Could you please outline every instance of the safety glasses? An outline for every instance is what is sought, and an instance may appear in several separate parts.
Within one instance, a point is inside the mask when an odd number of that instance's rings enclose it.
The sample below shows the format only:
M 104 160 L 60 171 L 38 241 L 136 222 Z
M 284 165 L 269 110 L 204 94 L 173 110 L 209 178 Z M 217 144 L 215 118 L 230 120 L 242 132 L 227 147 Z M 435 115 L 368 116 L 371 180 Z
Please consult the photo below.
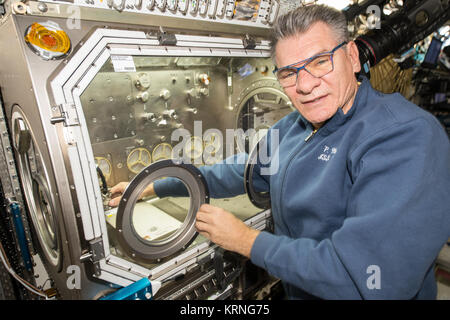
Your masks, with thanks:
M 346 40 L 340 44 L 330 51 L 318 54 L 313 56 L 309 58 L 281 68 L 277 68 L 273 71 L 282 87 L 289 87 L 295 85 L 297 81 L 300 70 L 304 69 L 313 76 L 319 78 L 324 76 L 334 70 L 334 66 L 333 57 L 334 53 L 340 48 L 347 44 Z M 301 67 L 297 67 L 298 65 L 302 65 Z

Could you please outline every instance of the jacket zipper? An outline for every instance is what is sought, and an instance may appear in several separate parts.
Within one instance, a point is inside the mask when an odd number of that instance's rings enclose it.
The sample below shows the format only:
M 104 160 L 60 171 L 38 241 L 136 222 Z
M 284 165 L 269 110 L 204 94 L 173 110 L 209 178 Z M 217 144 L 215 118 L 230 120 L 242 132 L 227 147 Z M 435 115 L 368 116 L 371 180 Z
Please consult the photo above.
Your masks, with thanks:
M 283 186 L 285 181 L 287 172 L 289 169 L 291 165 L 292 161 L 295 157 L 297 155 L 304 149 L 307 142 L 315 135 L 318 130 L 319 129 L 315 129 L 304 139 L 305 143 L 306 144 L 302 146 L 299 151 L 292 154 L 291 155 L 287 165 L 286 165 L 285 169 L 283 173 L 283 178 L 280 187 L 280 191 L 278 199 L 279 200 L 277 204 L 278 206 L 278 210 L 281 218 L 281 206 L 283 190 Z M 286 225 L 286 224 L 283 218 L 282 222 Z
M 315 134 L 318 130 L 319 129 L 315 129 L 303 140 L 306 142 L 308 142 Z

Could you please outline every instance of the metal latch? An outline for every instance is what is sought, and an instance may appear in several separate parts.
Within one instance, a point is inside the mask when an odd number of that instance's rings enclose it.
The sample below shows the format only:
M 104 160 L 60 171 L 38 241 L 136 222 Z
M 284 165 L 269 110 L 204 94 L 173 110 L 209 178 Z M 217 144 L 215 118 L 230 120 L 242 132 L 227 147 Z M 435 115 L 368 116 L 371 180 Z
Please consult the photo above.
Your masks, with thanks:
M 256 40 L 247 34 L 246 34 L 242 40 L 243 41 L 243 45 L 245 49 L 255 49 L 255 48 L 257 44 Z
M 230 251 L 226 251 L 222 248 L 219 248 L 215 251 L 214 260 L 215 276 L 217 281 L 217 285 L 220 291 L 225 289 L 238 278 L 241 273 L 243 269 L 242 264 L 243 256 Z M 231 262 L 233 266 L 233 270 L 225 276 L 224 269 L 225 262 Z
M 177 39 L 175 35 L 173 34 L 169 34 L 164 32 L 160 32 L 158 36 L 158 40 L 160 45 L 173 45 L 173 46 L 177 44 Z
M 86 253 L 83 254 L 80 258 L 80 263 L 84 263 L 88 261 L 92 262 L 94 267 L 95 273 L 98 277 L 101 273 L 99 262 L 105 257 L 104 252 L 103 242 L 102 238 L 98 238 L 91 241 L 90 242 L 90 251 Z
M 51 124 L 56 124 L 62 122 L 64 123 L 64 126 L 75 126 L 79 125 L 79 121 L 75 105 L 71 103 L 64 103 L 56 106 L 53 106 L 52 109 L 53 113 L 58 115 L 53 116 L 50 120 Z

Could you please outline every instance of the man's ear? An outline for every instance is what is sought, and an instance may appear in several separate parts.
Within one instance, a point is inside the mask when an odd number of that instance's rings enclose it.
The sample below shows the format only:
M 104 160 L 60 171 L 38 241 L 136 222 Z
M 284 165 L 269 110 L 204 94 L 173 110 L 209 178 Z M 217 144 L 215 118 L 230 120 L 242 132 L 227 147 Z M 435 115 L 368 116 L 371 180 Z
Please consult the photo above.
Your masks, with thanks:
M 347 45 L 347 52 L 350 58 L 354 73 L 357 73 L 361 71 L 361 64 L 359 58 L 359 53 L 358 48 L 355 42 L 353 41 L 349 41 L 349 42 Z

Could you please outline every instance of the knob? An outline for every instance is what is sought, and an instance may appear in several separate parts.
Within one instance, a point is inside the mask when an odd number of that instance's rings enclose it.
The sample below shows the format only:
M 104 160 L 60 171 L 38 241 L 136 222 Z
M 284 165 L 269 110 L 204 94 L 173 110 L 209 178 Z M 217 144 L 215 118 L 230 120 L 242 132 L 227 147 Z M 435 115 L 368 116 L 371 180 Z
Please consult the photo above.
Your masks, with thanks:
M 166 89 L 162 89 L 160 93 L 160 97 L 165 100 L 167 101 L 171 96 L 171 95 L 170 91 Z
M 266 66 L 262 66 L 260 69 L 262 73 L 267 73 L 269 68 Z
M 147 102 L 149 98 L 149 96 L 148 91 L 147 93 L 146 91 L 141 93 L 136 97 L 139 99 L 143 102 Z
M 139 74 L 137 79 L 136 79 L 134 83 L 137 89 L 141 91 L 143 91 L 147 90 L 150 86 L 150 80 L 148 74 L 144 73 L 140 73 L 142 74 Z
M 197 108 L 185 108 L 186 113 L 187 112 L 190 112 L 194 114 L 197 114 L 198 111 Z
M 158 122 L 157 127 L 164 127 L 168 125 L 166 124 L 168 124 L 166 119 L 162 119 L 162 120 Z
M 210 79 L 208 75 L 209 74 L 204 73 L 199 75 L 199 80 L 201 83 L 205 85 L 209 85 L 210 81 Z
M 177 119 L 178 117 L 178 116 L 177 112 L 173 109 L 169 110 L 165 110 L 163 113 L 163 114 L 168 116 L 169 117 L 173 119 Z
M 201 88 L 198 90 L 201 95 L 207 96 L 209 93 L 209 92 L 208 88 Z
M 148 113 L 144 115 L 144 119 L 151 122 L 155 122 L 157 119 L 156 115 L 153 113 Z

